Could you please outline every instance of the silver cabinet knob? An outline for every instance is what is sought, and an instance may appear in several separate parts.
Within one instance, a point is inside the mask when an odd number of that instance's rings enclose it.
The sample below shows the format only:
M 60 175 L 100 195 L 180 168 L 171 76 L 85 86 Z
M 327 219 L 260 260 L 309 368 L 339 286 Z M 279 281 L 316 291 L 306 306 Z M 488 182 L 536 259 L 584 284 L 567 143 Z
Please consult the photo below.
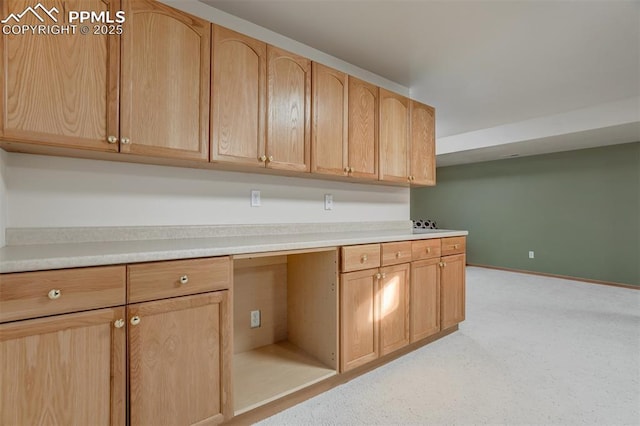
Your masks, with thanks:
M 108 136 L 107 141 L 109 144 L 113 144 L 117 143 L 118 140 L 116 136 Z
M 182 275 L 184 276 L 181 276 L 179 280 L 182 285 L 183 283 L 183 285 L 188 283 L 189 279 L 187 275 Z
M 125 144 L 130 144 L 130 139 L 125 137 L 121 138 L 121 143 L 127 145 Z
M 119 319 L 114 322 L 114 327 L 120 329 L 118 328 L 122 328 L 125 324 L 125 321 L 123 319 Z
M 61 290 L 57 289 L 53 289 L 49 291 L 48 295 L 49 299 L 54 300 L 58 299 L 61 295 Z
M 135 316 L 131 318 L 130 323 L 135 326 L 136 325 L 138 325 L 141 321 L 140 317 L 139 316 Z

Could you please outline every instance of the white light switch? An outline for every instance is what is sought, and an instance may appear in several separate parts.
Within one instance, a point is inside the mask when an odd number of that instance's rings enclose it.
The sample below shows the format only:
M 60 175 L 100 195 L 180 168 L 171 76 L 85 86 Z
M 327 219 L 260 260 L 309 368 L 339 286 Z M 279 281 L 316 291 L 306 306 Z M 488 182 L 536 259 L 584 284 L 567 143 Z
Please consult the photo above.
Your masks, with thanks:
M 534 251 L 529 251 L 529 257 L 530 259 L 534 259 L 535 256 Z
M 333 208 L 333 198 L 332 194 L 325 194 L 324 199 L 324 209 L 327 210 L 332 210 Z
M 256 207 L 261 206 L 261 194 L 259 190 L 251 190 L 251 205 L 252 207 Z

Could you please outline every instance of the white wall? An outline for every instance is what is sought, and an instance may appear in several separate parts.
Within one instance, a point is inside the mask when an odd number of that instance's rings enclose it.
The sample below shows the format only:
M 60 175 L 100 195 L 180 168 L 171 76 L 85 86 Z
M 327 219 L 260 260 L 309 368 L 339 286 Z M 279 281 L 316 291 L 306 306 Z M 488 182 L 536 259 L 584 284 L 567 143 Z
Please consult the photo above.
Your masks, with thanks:
M 309 179 L 172 167 L 6 153 L 5 176 L 9 200 L 6 226 L 13 227 L 143 226 L 329 222 L 409 220 L 409 190 L 404 188 L 346 183 Z M 253 188 L 261 190 L 262 207 L 250 207 L 250 192 Z M 334 210 L 324 211 L 324 196 L 327 192 L 334 195 Z
M 6 179 L 5 174 L 6 176 L 6 158 L 7 154 L 2 150 L 0 148 L 0 247 L 3 247 L 5 244 L 5 232 L 7 219 L 8 209 L 8 199 L 6 185 L 5 183 Z

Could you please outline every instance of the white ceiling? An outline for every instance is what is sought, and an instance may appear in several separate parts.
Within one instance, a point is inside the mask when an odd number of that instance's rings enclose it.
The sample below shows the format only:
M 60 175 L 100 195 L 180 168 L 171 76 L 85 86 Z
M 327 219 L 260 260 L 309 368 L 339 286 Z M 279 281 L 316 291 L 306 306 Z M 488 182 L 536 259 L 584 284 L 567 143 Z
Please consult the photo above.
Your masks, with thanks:
M 511 154 L 527 155 L 640 140 L 640 1 L 525 1 L 476 0 L 472 1 L 368 0 L 200 0 L 211 6 L 293 39 L 410 88 L 411 97 L 436 107 L 438 164 L 442 166 L 501 158 Z M 593 116 L 599 117 L 595 127 Z

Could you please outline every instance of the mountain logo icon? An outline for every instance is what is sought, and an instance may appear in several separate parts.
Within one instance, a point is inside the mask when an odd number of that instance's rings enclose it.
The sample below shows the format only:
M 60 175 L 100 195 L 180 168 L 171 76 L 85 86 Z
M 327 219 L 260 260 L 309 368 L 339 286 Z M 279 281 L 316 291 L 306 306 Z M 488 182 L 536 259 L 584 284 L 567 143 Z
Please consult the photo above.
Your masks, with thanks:
M 59 12 L 57 8 L 53 7 L 49 10 L 40 3 L 39 3 L 34 7 L 28 6 L 24 11 L 18 14 L 12 13 L 7 17 L 0 21 L 3 24 L 8 24 L 12 19 L 15 23 L 19 23 L 22 18 L 28 13 L 33 14 L 40 22 L 44 23 L 45 19 L 41 16 L 47 16 L 56 23 L 58 22 L 57 18 L 54 14 L 58 14 Z M 37 12 L 40 11 L 40 14 Z

